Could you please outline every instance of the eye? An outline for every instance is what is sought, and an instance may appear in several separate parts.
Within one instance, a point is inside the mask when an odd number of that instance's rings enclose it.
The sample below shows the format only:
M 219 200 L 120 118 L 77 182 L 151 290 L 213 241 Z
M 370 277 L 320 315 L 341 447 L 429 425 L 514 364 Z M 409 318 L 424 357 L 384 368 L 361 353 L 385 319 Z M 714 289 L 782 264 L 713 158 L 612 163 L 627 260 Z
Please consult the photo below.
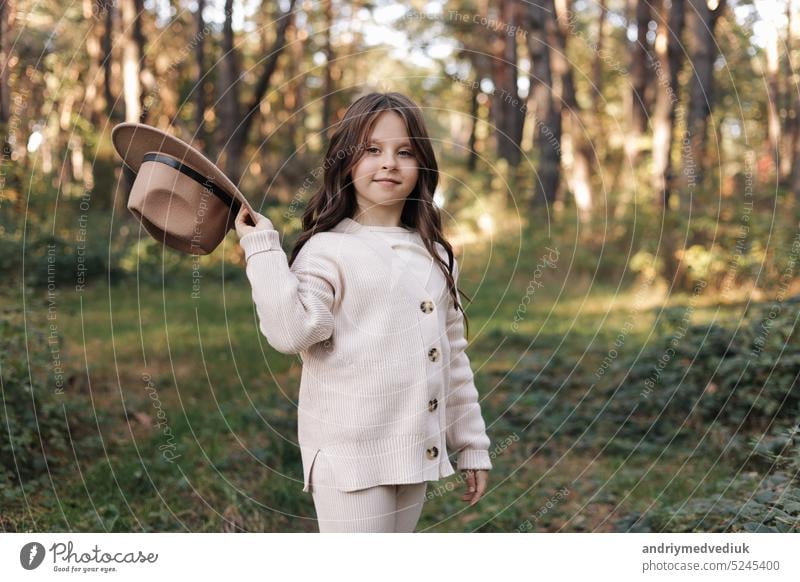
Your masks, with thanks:
M 374 151 L 378 151 L 378 148 L 376 147 L 368 147 L 367 146 L 366 151 L 372 153 Z
M 408 156 L 412 156 L 413 158 L 413 152 L 406 150 L 404 150 L 399 153 L 404 154 Z

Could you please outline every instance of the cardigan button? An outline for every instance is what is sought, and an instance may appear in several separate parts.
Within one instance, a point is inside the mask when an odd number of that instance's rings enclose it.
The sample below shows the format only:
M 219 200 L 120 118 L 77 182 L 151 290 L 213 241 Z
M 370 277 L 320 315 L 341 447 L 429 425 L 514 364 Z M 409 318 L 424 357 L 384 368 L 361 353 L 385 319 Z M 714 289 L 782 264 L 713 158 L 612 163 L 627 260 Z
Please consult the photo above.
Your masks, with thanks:
M 428 406 L 428 410 L 432 412 L 436 410 L 438 407 L 438 401 L 435 397 L 429 401 Z
M 434 446 L 434 447 L 427 449 L 426 454 L 427 452 L 427 457 L 430 459 L 435 459 L 438 455 L 438 448 Z
M 429 300 L 426 300 L 421 302 L 420 307 L 421 311 L 427 314 L 432 312 L 434 308 L 434 306 L 433 302 Z
M 438 353 L 439 355 L 438 349 L 434 347 L 429 350 L 428 354 L 428 358 L 432 361 L 434 361 L 434 362 L 438 360 Z

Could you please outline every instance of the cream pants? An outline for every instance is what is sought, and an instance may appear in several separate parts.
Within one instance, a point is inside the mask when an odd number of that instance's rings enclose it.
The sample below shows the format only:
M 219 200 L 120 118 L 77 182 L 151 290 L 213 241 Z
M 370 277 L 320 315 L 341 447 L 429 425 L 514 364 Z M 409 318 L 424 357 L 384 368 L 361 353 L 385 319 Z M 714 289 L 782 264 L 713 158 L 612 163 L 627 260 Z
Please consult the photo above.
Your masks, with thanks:
M 317 455 L 312 467 L 309 482 L 313 500 L 321 533 L 343 532 L 356 533 L 384 533 L 395 532 L 412 533 L 420 517 L 428 482 L 396 485 L 381 485 L 348 492 L 341 491 L 333 487 L 333 477 L 330 465 L 321 450 Z

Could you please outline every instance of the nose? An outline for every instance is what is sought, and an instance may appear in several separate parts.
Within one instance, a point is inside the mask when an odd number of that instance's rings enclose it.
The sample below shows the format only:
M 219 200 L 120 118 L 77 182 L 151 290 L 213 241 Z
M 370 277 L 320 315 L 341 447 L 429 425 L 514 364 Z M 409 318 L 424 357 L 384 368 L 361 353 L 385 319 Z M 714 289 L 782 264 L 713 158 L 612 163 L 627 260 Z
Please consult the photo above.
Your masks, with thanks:
M 385 168 L 390 168 L 395 167 L 396 163 L 395 159 L 394 158 L 391 154 L 392 153 L 386 153 L 382 161 L 382 168 L 387 169 Z

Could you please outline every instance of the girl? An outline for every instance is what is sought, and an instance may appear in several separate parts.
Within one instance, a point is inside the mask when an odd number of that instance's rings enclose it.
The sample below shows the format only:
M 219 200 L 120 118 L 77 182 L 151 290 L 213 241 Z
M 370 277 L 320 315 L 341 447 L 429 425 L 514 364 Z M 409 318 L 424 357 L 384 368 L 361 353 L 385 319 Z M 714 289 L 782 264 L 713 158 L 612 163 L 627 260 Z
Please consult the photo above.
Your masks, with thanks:
M 486 490 L 490 465 L 489 444 L 466 349 L 465 317 L 457 289 L 458 265 L 442 233 L 440 214 L 432 199 L 438 180 L 438 167 L 419 107 L 405 95 L 394 93 L 369 93 L 352 103 L 331 138 L 324 167 L 324 185 L 313 195 L 303 216 L 303 230 L 289 259 L 270 220 L 262 215 L 250 216 L 244 206 L 236 222 L 261 331 L 276 351 L 300 355 L 303 363 L 298 404 L 298 438 L 304 472 L 304 491 L 311 491 L 321 532 L 413 532 L 420 515 L 428 483 L 454 474 L 447 449 L 457 452 L 457 469 L 465 473 L 467 490 L 462 499 L 474 505 Z

